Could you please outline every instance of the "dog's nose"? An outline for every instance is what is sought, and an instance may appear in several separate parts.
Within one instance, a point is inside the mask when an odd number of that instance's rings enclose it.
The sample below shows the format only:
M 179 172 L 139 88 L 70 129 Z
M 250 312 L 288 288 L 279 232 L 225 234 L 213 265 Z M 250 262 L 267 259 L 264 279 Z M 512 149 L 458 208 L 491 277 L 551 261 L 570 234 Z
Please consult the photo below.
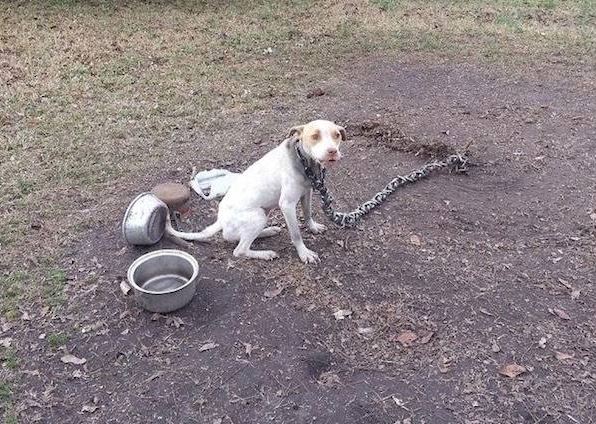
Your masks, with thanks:
M 331 155 L 334 155 L 338 153 L 338 149 L 334 147 L 331 147 L 327 149 L 327 153 Z

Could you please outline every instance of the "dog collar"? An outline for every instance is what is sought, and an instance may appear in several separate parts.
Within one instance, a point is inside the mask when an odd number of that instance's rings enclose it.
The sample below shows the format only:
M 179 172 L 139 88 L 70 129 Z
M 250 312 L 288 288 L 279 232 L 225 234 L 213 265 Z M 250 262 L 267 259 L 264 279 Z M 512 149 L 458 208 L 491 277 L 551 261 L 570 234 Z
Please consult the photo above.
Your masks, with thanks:
M 325 176 L 326 170 L 323 166 L 305 152 L 300 143 L 298 139 L 295 142 L 295 148 L 296 154 L 303 168 L 304 174 L 311 183 L 313 183 L 318 180 L 324 180 Z

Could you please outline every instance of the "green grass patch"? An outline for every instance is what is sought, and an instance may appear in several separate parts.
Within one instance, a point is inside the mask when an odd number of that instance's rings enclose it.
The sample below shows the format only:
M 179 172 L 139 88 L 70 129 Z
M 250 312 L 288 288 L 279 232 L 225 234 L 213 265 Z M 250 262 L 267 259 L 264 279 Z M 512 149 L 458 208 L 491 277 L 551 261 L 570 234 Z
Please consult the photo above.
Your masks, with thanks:
M 396 8 L 397 6 L 397 1 L 395 0 L 371 0 L 371 4 L 379 8 L 380 10 L 385 11 L 391 10 Z
M 47 336 L 47 340 L 49 347 L 53 350 L 55 350 L 63 346 L 67 343 L 69 339 L 67 335 L 63 333 L 52 333 Z
M 28 277 L 28 273 L 16 271 L 0 277 L 0 311 L 3 316 L 10 320 L 15 319 L 19 316 L 19 302 L 24 291 L 25 287 L 25 282 Z
M 60 306 L 64 303 L 64 287 L 67 280 L 66 271 L 59 269 L 50 269 L 47 274 L 47 280 L 43 288 L 43 297 L 46 304 L 52 308 Z
M 12 389 L 10 384 L 6 382 L 2 381 L 0 381 L 0 404 L 4 405 L 8 402 L 9 402 L 12 396 Z
M 10 370 L 16 370 L 19 365 L 19 360 L 15 349 L 11 348 L 0 348 L 0 360 L 3 366 Z
M 13 410 L 12 400 L 13 390 L 11 384 L 5 381 L 0 380 L 0 412 L 3 417 L 3 423 L 8 424 L 18 424 L 18 420 L 16 414 Z

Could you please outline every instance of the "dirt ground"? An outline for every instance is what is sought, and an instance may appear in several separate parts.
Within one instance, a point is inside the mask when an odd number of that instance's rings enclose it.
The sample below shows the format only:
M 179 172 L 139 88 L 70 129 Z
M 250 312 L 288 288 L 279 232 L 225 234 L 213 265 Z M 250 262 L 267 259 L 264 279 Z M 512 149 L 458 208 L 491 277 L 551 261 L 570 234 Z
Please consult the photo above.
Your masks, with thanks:
M 260 112 L 230 114 L 221 127 L 174 146 L 179 159 L 163 171 L 111 188 L 122 196 L 85 202 L 80 209 L 101 208 L 90 217 L 89 231 L 62 257 L 67 276 L 67 305 L 58 315 L 43 309 L 32 311 L 18 330 L 19 350 L 26 353 L 16 405 L 20 422 L 67 423 L 516 423 L 595 423 L 596 357 L 595 277 L 596 107 L 593 69 L 556 64 L 513 71 L 480 65 L 372 58 L 351 63 L 292 98 L 271 98 L 270 107 Z M 321 254 L 322 264 L 310 267 L 300 263 L 286 233 L 257 243 L 277 250 L 281 257 L 270 263 L 233 259 L 231 246 L 219 239 L 191 248 L 202 268 L 199 290 L 191 305 L 166 317 L 141 311 L 118 287 L 131 261 L 147 250 L 171 246 L 165 243 L 146 250 L 126 246 L 119 231 L 122 213 L 135 194 L 165 180 L 187 181 L 191 163 L 201 170 L 220 166 L 239 171 L 279 142 L 288 126 L 319 117 L 336 120 L 348 129 L 343 161 L 329 179 L 338 209 L 349 209 L 369 196 L 396 174 L 403 174 L 428 161 L 432 154 L 444 154 L 470 145 L 473 166 L 466 176 L 443 173 L 404 189 L 352 231 L 330 226 L 324 235 L 305 235 L 307 245 Z M 186 229 L 199 229 L 213 219 L 216 205 L 194 198 Z M 63 332 L 70 334 L 65 347 L 52 349 L 43 338 Z M 512 378 L 498 372 L 513 363 L 526 371 Z M 87 361 L 81 365 L 63 363 L 59 359 L 68 353 Z M 351 310 L 346 319 L 336 320 L 334 311 Z M 325 95 L 306 97 L 314 88 L 321 88 Z M 208 342 L 217 346 L 203 351 Z M 325 220 L 317 207 L 318 221 Z

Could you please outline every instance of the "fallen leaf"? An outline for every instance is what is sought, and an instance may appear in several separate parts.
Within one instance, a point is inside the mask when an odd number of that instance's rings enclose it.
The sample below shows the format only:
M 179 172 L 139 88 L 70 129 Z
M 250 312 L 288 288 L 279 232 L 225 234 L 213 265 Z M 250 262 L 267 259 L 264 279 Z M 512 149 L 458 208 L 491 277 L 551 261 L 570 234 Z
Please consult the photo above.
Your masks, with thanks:
M 427 344 L 431 339 L 434 335 L 435 333 L 431 331 L 432 332 L 428 332 L 427 334 L 420 338 L 419 343 L 422 344 Z
M 411 410 L 406 407 L 406 402 L 402 399 L 398 398 L 394 395 L 391 395 L 392 400 L 394 401 L 396 405 L 403 409 L 407 411 L 409 411 Z
M 30 315 L 27 312 L 23 312 L 22 316 L 21 317 L 22 320 L 25 321 L 30 321 L 31 319 Z
M 243 343 L 243 344 L 245 348 L 245 354 L 250 357 L 253 350 L 255 350 L 255 346 L 254 348 L 250 343 Z
M 268 290 L 264 292 L 264 296 L 267 298 L 272 298 L 276 297 L 282 293 L 284 289 L 284 287 L 278 287 L 278 288 L 270 290 Z
M 144 383 L 148 383 L 156 379 L 165 374 L 165 371 L 157 371 L 157 372 L 151 375 L 151 376 L 144 380 Z
M 399 336 L 397 336 L 395 340 L 399 342 L 404 346 L 407 347 L 411 345 L 414 341 L 418 339 L 418 337 L 413 331 L 407 330 L 402 332 Z
M 129 334 L 130 330 L 128 328 L 124 330 L 120 333 L 120 334 L 124 336 L 125 335 Z
M 545 349 L 546 348 L 546 344 L 547 340 L 546 337 L 541 337 L 538 343 L 538 345 L 541 349 Z
M 570 295 L 572 300 L 576 300 L 580 295 L 580 290 L 576 289 L 572 291 Z
M 35 376 L 39 377 L 41 375 L 39 371 L 37 370 L 23 370 L 22 372 L 27 375 L 31 376 Z
M 125 281 L 123 280 L 121 280 L 119 285 L 120 287 L 120 289 L 125 296 L 128 295 L 131 289 L 130 285 Z
M 490 312 L 483 308 L 480 308 L 479 310 L 482 314 L 492 317 L 494 317 L 494 314 L 490 313 Z
M 506 364 L 500 368 L 498 372 L 502 375 L 511 378 L 515 378 L 520 375 L 527 372 L 527 369 L 523 366 L 516 364 Z
M 555 309 L 549 309 L 549 313 L 550 312 L 555 315 L 564 320 L 569 320 L 571 319 L 567 312 L 563 310 L 558 308 L 553 308 Z
M 449 358 L 442 357 L 440 361 L 439 360 L 438 368 L 441 373 L 445 373 L 449 372 L 449 368 L 451 364 L 451 359 Z
M 81 373 L 83 372 L 78 369 L 73 371 L 72 376 L 74 378 L 81 378 L 83 374 Z
M 375 330 L 371 327 L 359 327 L 357 330 L 358 333 L 364 335 L 368 335 L 373 333 L 374 331 Z
M 0 339 L 0 346 L 5 348 L 9 348 L 11 346 L 12 342 L 12 338 L 8 337 L 6 338 L 4 338 Z
M 332 387 L 340 383 L 340 379 L 338 375 L 335 373 L 331 371 L 326 371 L 328 372 L 322 372 L 317 381 L 318 384 L 329 387 Z
M 106 325 L 104 321 L 99 321 L 93 324 L 84 326 L 81 330 L 81 331 L 83 334 L 87 333 L 91 331 L 96 331 L 102 327 Z
M 412 235 L 411 237 L 410 235 L 410 243 L 416 246 L 421 246 L 421 242 L 420 238 L 416 235 Z
M 218 344 L 211 342 L 210 342 L 203 345 L 199 348 L 199 352 L 207 351 L 215 348 L 219 346 Z
M 351 310 L 347 310 L 341 309 L 333 313 L 336 320 L 341 320 L 345 319 L 345 317 L 349 316 L 353 313 L 352 312 Z
M 84 405 L 81 410 L 82 412 L 93 413 L 100 407 L 96 405 Z
M 573 288 L 571 284 L 568 281 L 561 278 L 558 278 L 558 281 L 564 286 L 568 289 L 572 290 Z
M 317 97 L 325 95 L 325 91 L 323 89 L 319 88 L 316 88 L 307 93 L 306 97 L 308 98 Z
M 158 313 L 153 313 L 151 317 L 151 321 L 157 321 L 162 315 Z
M 555 355 L 556 359 L 560 361 L 574 358 L 575 354 L 573 353 L 570 354 L 568 353 L 563 352 L 555 351 Z
M 168 316 L 166 320 L 166 324 L 174 327 L 179 328 L 184 324 L 183 320 L 179 317 L 173 316 Z
M 71 354 L 67 354 L 61 357 L 61 361 L 64 363 L 70 364 L 81 365 L 86 363 L 86 359 L 84 358 L 79 358 Z
M 590 216 L 591 220 L 592 220 L 596 221 L 596 212 L 594 212 L 590 214 Z
M 501 352 L 500 351 L 501 349 L 499 345 L 498 345 L 496 341 L 493 341 L 491 345 L 491 351 L 495 353 Z

